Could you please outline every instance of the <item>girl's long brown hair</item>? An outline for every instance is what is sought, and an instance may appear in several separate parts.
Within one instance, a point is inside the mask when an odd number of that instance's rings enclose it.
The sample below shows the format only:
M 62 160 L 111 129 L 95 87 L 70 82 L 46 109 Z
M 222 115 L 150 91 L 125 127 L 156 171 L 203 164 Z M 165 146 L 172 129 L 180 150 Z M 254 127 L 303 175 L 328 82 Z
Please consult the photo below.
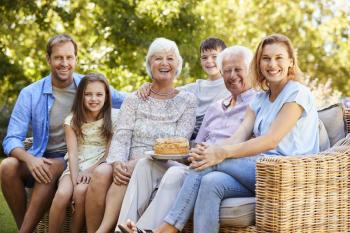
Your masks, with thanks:
M 98 73 L 91 73 L 83 77 L 77 89 L 77 90 L 71 111 L 73 115 L 72 120 L 72 127 L 76 134 L 78 139 L 84 140 L 84 136 L 81 128 L 83 124 L 87 122 L 86 117 L 86 110 L 84 104 L 84 95 L 87 85 L 94 82 L 100 82 L 104 84 L 105 91 L 106 95 L 105 98 L 105 102 L 98 116 L 98 119 L 103 118 L 103 122 L 101 136 L 105 138 L 109 142 L 113 134 L 112 130 L 111 109 L 112 104 L 111 103 L 111 95 L 109 85 L 107 79 L 102 74 Z
M 269 91 L 269 85 L 266 79 L 263 75 L 260 68 L 260 62 L 264 46 L 271 44 L 278 43 L 285 45 L 289 56 L 293 61 L 293 65 L 289 68 L 288 73 L 288 80 L 295 80 L 299 81 L 299 79 L 302 73 L 297 63 L 297 56 L 291 42 L 287 36 L 280 34 L 272 34 L 262 39 L 257 48 L 253 59 L 251 64 L 250 71 L 251 79 L 255 88 L 261 89 L 265 91 Z

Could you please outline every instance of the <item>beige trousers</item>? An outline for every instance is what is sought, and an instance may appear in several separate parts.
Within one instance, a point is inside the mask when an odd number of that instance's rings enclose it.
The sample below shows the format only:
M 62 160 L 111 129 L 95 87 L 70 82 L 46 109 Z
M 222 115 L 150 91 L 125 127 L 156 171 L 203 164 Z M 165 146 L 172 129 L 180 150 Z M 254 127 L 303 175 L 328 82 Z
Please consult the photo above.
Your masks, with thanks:
M 125 223 L 127 219 L 135 221 L 138 227 L 144 229 L 154 229 L 163 223 L 163 219 L 171 208 L 188 172 L 188 167 L 182 164 L 172 161 L 167 161 L 167 162 L 146 158 L 138 161 L 131 178 L 123 201 L 122 206 L 117 225 Z

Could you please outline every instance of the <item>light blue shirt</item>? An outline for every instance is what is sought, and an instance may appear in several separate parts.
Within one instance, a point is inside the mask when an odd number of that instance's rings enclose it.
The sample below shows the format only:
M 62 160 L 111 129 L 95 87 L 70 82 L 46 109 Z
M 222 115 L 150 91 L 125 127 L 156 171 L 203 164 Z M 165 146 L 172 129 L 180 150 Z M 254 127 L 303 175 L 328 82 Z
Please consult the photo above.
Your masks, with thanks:
M 197 103 L 196 116 L 201 116 L 205 114 L 209 106 L 213 103 L 226 97 L 231 96 L 231 94 L 227 89 L 224 82 L 223 78 L 222 77 L 218 79 L 213 81 L 211 80 L 207 80 L 197 79 L 195 83 L 186 84 L 186 85 L 179 87 L 176 89 L 183 90 L 193 93 L 197 98 Z
M 271 125 L 276 118 L 281 109 L 285 103 L 295 102 L 302 107 L 304 111 L 294 127 L 291 130 L 280 142 L 276 148 L 263 154 L 272 155 L 298 155 L 313 154 L 319 152 L 319 139 L 318 120 L 318 116 L 314 98 L 308 88 L 298 82 L 290 80 L 283 89 L 276 99 L 272 103 L 269 99 L 269 92 L 260 92 L 250 106 L 256 115 L 253 132 L 256 137 L 266 134 L 270 128 Z
M 24 148 L 23 142 L 27 135 L 29 129 L 31 126 L 33 139 L 33 146 L 27 151 L 31 154 L 38 157 L 42 157 L 45 152 L 49 136 L 49 114 L 55 100 L 53 95 L 52 86 L 51 75 L 49 75 L 38 81 L 33 83 L 21 90 L 11 115 L 6 137 L 4 138 L 3 145 L 5 154 L 9 155 L 12 150 L 16 148 Z M 120 108 L 121 105 L 126 95 L 126 93 L 119 92 L 111 88 L 112 102 L 114 108 Z M 78 86 L 83 76 L 74 72 L 73 77 L 74 83 Z

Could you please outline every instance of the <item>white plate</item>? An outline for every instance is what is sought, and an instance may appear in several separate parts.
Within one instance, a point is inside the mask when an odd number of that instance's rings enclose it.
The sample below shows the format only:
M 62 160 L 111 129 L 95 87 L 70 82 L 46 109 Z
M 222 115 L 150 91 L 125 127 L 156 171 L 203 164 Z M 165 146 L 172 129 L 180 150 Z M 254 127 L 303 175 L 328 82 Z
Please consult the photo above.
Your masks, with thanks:
M 145 154 L 150 156 L 155 159 L 160 160 L 186 160 L 189 156 L 188 154 L 184 155 L 183 154 L 179 155 L 173 154 L 175 155 L 163 155 L 155 154 L 154 151 L 145 151 Z

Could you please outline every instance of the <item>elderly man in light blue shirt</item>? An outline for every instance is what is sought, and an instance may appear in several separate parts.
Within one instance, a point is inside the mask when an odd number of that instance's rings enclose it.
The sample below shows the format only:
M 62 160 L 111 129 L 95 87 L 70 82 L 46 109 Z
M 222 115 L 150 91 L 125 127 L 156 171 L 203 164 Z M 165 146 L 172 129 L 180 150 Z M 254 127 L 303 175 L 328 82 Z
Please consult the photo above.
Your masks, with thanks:
M 70 112 L 77 87 L 83 76 L 78 74 L 74 73 L 77 55 L 77 45 L 69 35 L 61 34 L 50 38 L 47 47 L 47 61 L 51 70 L 50 75 L 24 88 L 19 95 L 10 119 L 6 137 L 3 142 L 4 151 L 9 156 L 1 164 L 0 171 L 2 191 L 15 219 L 19 232 L 33 232 L 35 227 L 48 207 L 54 194 L 56 183 L 65 166 L 63 158 L 67 150 L 64 138 L 63 120 Z M 124 93 L 113 90 L 112 95 L 113 107 L 119 108 L 124 98 Z M 33 142 L 32 147 L 25 151 L 23 141 L 27 137 L 30 127 L 32 132 Z M 33 187 L 32 196 L 28 206 L 26 202 L 25 187 Z

